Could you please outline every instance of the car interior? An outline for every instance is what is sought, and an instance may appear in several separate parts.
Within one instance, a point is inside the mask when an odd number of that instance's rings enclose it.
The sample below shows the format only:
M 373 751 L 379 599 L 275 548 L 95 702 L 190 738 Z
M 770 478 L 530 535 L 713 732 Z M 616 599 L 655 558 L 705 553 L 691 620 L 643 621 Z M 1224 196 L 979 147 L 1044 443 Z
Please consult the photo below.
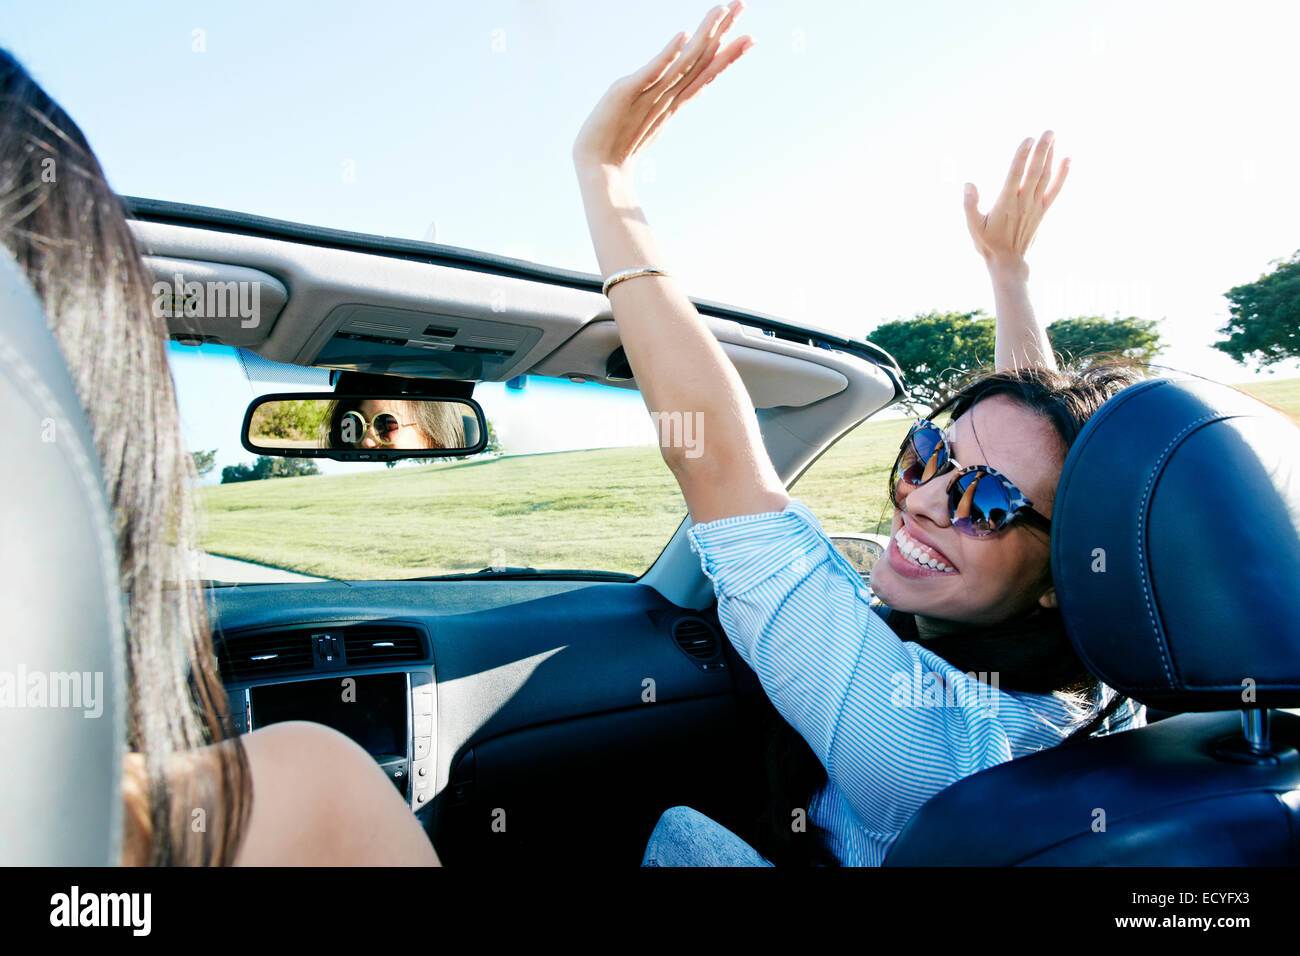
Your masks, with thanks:
M 662 810 L 687 804 L 750 839 L 764 787 L 762 728 L 773 712 L 756 679 L 720 631 L 712 588 L 686 540 L 688 517 L 642 576 L 500 574 L 465 580 L 323 580 L 210 588 L 217 650 L 236 728 L 246 731 L 283 719 L 315 719 L 343 730 L 373 755 L 408 801 L 447 866 L 526 866 L 537 862 L 634 867 Z M 1283 709 L 1300 707 L 1300 628 L 1286 612 L 1300 571 L 1300 449 L 1293 425 L 1264 405 L 1222 385 L 1162 378 L 1130 388 L 1094 417 L 1071 453 L 1058 493 L 1051 560 L 1074 647 L 1097 676 L 1167 716 L 1148 727 L 1061 747 L 974 775 L 938 795 L 912 821 L 885 862 L 892 865 L 1300 863 L 1300 718 Z M 523 375 L 636 389 L 599 278 L 440 245 L 348 233 L 174 203 L 122 200 L 155 279 L 258 283 L 261 315 L 253 324 L 178 315 L 169 321 L 174 342 L 234 345 L 276 363 L 341 370 L 361 381 L 419 394 L 472 399 L 474 385 Z M 107 676 L 103 720 L 34 721 L 22 710 L 5 711 L 0 753 L 6 767 L 26 768 L 0 812 L 5 862 L 100 865 L 116 862 L 120 827 L 120 745 L 124 715 L 120 600 L 109 516 L 84 415 L 35 298 L 12 262 L 0 264 L 0 395 L 11 414 L 53 419 L 62 439 L 50 445 L 22 431 L 2 475 L 5 535 L 29 544 L 2 589 L 7 635 L 0 653 L 30 668 L 100 670 Z M 899 366 L 878 346 L 711 302 L 695 303 L 745 381 L 776 471 L 789 486 L 839 438 L 904 395 Z M 1227 545 L 1217 526 L 1223 486 L 1243 484 Z M 364 690 L 365 708 L 338 707 L 336 687 L 347 676 Z

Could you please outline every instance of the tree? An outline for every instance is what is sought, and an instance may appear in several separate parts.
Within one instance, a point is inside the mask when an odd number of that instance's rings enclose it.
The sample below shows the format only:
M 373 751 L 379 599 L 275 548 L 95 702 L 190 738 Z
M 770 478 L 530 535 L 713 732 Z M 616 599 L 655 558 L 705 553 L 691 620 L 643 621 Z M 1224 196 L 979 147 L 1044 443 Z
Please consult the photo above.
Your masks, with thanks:
M 502 447 L 500 441 L 493 423 L 489 420 L 487 423 L 487 440 L 484 450 L 479 454 L 498 456 L 502 453 Z
M 222 471 L 221 483 L 224 484 L 255 480 L 253 469 L 246 465 L 241 464 L 224 467 Z
M 192 454 L 197 473 L 200 478 L 205 476 L 211 472 L 215 466 L 215 456 L 218 449 L 214 449 L 207 451 L 194 451 Z
M 324 428 L 326 414 L 329 408 L 329 401 L 321 399 L 302 399 L 273 401 L 262 404 L 254 412 L 248 428 L 256 443 L 272 439 L 292 441 L 308 441 L 318 436 Z
M 252 467 L 243 464 L 224 467 L 222 473 L 222 484 L 282 477 L 289 477 L 321 474 L 315 462 L 309 459 L 285 458 L 278 458 L 267 456 L 259 456 Z
M 1246 364 L 1251 359 L 1262 367 L 1300 356 L 1300 249 L 1288 259 L 1275 261 L 1273 271 L 1263 275 L 1254 282 L 1235 287 L 1224 294 L 1230 303 L 1230 321 L 1217 331 L 1228 338 L 1213 344 L 1215 348 L 1227 354 L 1239 363 Z
M 320 474 L 319 468 L 314 460 L 301 458 L 278 458 L 259 455 L 253 471 L 267 478 L 307 476 Z
M 882 323 L 869 338 L 892 354 L 902 369 L 911 398 L 903 404 L 914 411 L 930 407 L 946 397 L 956 382 L 976 370 L 992 370 L 995 362 L 996 319 L 979 310 L 971 312 L 927 312 L 913 318 Z M 1156 322 L 1133 317 L 1109 319 L 1094 316 L 1059 319 L 1047 327 L 1049 343 L 1062 361 L 1085 367 L 1119 357 L 1148 363 L 1162 348 Z
M 903 403 L 914 410 L 931 406 L 947 393 L 949 383 L 961 374 L 985 365 L 991 366 L 994 360 L 995 320 L 980 310 L 970 312 L 931 312 L 919 314 L 913 318 L 882 323 L 870 336 L 871 341 L 887 350 L 900 364 L 911 399 Z
M 1050 344 L 1062 363 L 1068 363 L 1084 368 L 1117 359 L 1125 359 L 1148 364 L 1163 348 L 1156 322 L 1132 317 L 1108 319 L 1098 316 L 1084 316 L 1057 320 L 1048 325 L 1047 332 Z

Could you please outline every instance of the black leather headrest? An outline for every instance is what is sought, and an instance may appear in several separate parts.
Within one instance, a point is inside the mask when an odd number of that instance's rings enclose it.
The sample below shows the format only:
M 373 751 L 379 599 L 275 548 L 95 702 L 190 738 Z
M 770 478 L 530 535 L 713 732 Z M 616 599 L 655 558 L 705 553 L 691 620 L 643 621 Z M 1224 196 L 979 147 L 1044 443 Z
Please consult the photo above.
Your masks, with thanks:
M 1053 508 L 1052 567 L 1056 590 L 1069 636 L 1084 663 L 1106 683 L 1152 707 L 1175 712 L 1300 706 L 1300 611 L 1294 605 L 1300 589 L 1300 428 L 1282 413 L 1235 389 L 1199 380 L 1157 379 L 1134 385 L 1112 398 L 1087 422 L 1066 459 Z

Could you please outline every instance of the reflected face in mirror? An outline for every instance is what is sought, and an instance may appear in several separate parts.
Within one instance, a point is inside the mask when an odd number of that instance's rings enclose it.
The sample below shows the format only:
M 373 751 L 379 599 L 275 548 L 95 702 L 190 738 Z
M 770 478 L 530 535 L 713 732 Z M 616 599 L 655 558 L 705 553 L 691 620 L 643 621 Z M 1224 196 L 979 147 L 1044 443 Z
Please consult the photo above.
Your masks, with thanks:
M 446 398 L 350 394 L 327 398 L 293 394 L 263 397 L 250 405 L 243 441 L 250 451 L 310 455 L 313 449 L 346 452 L 379 452 L 381 457 L 421 457 L 421 450 L 435 453 L 428 457 L 449 457 L 463 453 L 479 443 L 481 414 L 470 403 Z
M 427 434 L 415 419 L 413 403 L 400 400 L 368 399 L 360 402 L 357 408 L 345 411 L 342 418 L 342 433 L 346 441 L 360 435 L 360 440 L 349 441 L 354 447 L 363 448 L 423 449 L 443 447 Z
M 463 427 L 454 405 L 445 403 L 410 401 L 395 399 L 376 398 L 362 400 L 340 410 L 341 436 L 350 447 L 361 449 L 436 449 L 464 447 Z

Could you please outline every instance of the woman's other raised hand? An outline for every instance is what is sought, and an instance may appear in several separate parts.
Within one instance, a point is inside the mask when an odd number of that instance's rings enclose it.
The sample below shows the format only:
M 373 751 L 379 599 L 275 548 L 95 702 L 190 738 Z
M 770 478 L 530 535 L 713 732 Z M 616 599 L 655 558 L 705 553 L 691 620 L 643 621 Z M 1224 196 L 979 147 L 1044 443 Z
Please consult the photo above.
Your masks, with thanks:
M 990 266 L 1012 266 L 1023 270 L 1025 255 L 1043 218 L 1062 188 L 1070 167 L 1069 158 L 1062 160 L 1054 179 L 1052 173 L 1054 133 L 1048 130 L 1039 139 L 1035 148 L 1033 138 L 1026 139 L 1017 150 L 1001 192 L 988 213 L 979 213 L 979 191 L 970 183 L 965 186 L 964 205 L 968 227 L 976 248 Z

